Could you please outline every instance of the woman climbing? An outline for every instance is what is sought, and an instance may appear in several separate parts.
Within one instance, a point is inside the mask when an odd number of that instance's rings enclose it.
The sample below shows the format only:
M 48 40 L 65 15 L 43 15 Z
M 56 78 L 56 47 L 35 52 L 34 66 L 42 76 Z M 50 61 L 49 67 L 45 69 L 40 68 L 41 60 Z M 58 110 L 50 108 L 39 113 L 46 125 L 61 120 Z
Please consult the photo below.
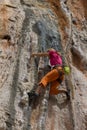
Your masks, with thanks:
M 41 93 L 41 88 L 46 88 L 49 83 L 50 83 L 50 95 L 56 95 L 60 93 L 65 93 L 69 100 L 69 93 L 65 90 L 61 89 L 63 90 L 59 90 L 58 87 L 62 82 L 64 79 L 64 73 L 65 73 L 63 68 L 62 65 L 63 67 L 62 62 L 62 58 L 60 54 L 55 49 L 51 48 L 45 53 L 39 53 L 35 54 L 35 53 L 31 55 L 32 57 L 37 56 L 48 56 L 49 58 L 50 63 L 51 67 L 51 71 L 46 74 L 41 80 L 39 83 L 39 84 L 35 92 L 33 93 L 29 92 L 28 94 L 29 96 L 38 95 Z

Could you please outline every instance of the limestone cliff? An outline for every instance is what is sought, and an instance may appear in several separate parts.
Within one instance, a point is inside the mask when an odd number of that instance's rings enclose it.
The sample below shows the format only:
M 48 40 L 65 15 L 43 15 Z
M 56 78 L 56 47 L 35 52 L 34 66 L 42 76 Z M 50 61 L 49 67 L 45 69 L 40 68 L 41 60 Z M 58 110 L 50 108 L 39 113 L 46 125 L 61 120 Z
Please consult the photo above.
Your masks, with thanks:
M 86 12 L 87 4 L 87 0 L 0 0 L 0 130 L 61 130 L 87 130 L 87 10 Z M 32 109 L 30 106 L 28 110 L 28 98 L 27 93 L 33 88 L 35 89 L 40 79 L 44 74 L 42 70 L 47 63 L 48 59 L 46 58 L 41 59 L 36 57 L 34 58 L 29 58 L 33 52 L 43 52 L 47 50 L 47 49 L 52 47 L 56 49 L 61 52 L 64 62 L 70 66 L 71 70 L 70 75 L 66 76 L 65 81 L 61 84 L 60 88 L 70 89 L 70 101 L 67 101 L 65 95 L 61 94 L 54 96 L 49 96 L 49 90 L 45 90 L 41 96 L 36 102 L 35 106 Z M 9 42 L 3 37 L 7 35 L 10 35 L 11 41 Z

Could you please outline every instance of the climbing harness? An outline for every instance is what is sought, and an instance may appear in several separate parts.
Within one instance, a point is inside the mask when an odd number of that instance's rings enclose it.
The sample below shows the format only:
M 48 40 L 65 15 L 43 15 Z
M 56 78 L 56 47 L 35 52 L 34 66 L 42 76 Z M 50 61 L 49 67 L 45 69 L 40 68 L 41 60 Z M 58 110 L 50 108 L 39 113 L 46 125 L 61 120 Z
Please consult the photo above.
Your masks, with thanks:
M 62 78 L 64 74 L 63 68 L 59 69 L 57 68 L 61 66 L 60 65 L 56 65 L 52 68 L 55 69 L 58 71 L 59 76 L 57 80 L 61 85 L 62 82 Z
M 51 69 L 57 69 L 59 76 L 60 77 L 56 80 L 61 84 L 62 82 L 62 78 L 64 74 L 70 74 L 70 68 L 67 66 L 56 65 Z M 60 69 L 58 69 L 58 67 L 63 67 Z
M 60 70 L 57 68 L 59 74 L 59 78 L 56 80 L 61 84 L 63 80 L 62 77 L 64 76 L 64 72 L 63 69 Z

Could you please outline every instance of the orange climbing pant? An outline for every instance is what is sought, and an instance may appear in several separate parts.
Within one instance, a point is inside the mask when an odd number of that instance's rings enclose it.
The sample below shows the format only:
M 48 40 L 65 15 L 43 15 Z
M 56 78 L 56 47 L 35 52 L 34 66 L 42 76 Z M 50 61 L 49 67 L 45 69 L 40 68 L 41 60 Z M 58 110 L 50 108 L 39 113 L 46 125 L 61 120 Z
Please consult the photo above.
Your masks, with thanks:
M 58 71 L 59 70 L 63 71 L 62 67 L 58 67 L 54 69 L 53 69 L 44 76 L 41 80 L 39 84 L 43 85 L 41 86 L 45 88 L 49 82 L 50 83 L 51 83 L 50 89 L 50 93 L 51 95 L 55 95 L 59 93 L 63 92 L 63 90 L 58 90 L 58 87 L 60 84 L 57 79 L 58 79 L 60 75 Z M 64 72 L 62 76 L 61 75 L 61 80 L 65 79 L 64 78 Z

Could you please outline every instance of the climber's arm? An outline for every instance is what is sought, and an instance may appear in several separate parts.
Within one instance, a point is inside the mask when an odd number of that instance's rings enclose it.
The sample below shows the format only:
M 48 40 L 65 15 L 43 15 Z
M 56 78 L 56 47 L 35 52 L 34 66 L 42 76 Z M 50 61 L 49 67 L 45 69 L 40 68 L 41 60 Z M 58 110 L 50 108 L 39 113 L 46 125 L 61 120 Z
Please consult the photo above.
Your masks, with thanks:
M 41 57 L 45 56 L 49 56 L 50 55 L 46 52 L 47 53 L 35 53 L 31 54 L 31 57 L 37 56 Z

